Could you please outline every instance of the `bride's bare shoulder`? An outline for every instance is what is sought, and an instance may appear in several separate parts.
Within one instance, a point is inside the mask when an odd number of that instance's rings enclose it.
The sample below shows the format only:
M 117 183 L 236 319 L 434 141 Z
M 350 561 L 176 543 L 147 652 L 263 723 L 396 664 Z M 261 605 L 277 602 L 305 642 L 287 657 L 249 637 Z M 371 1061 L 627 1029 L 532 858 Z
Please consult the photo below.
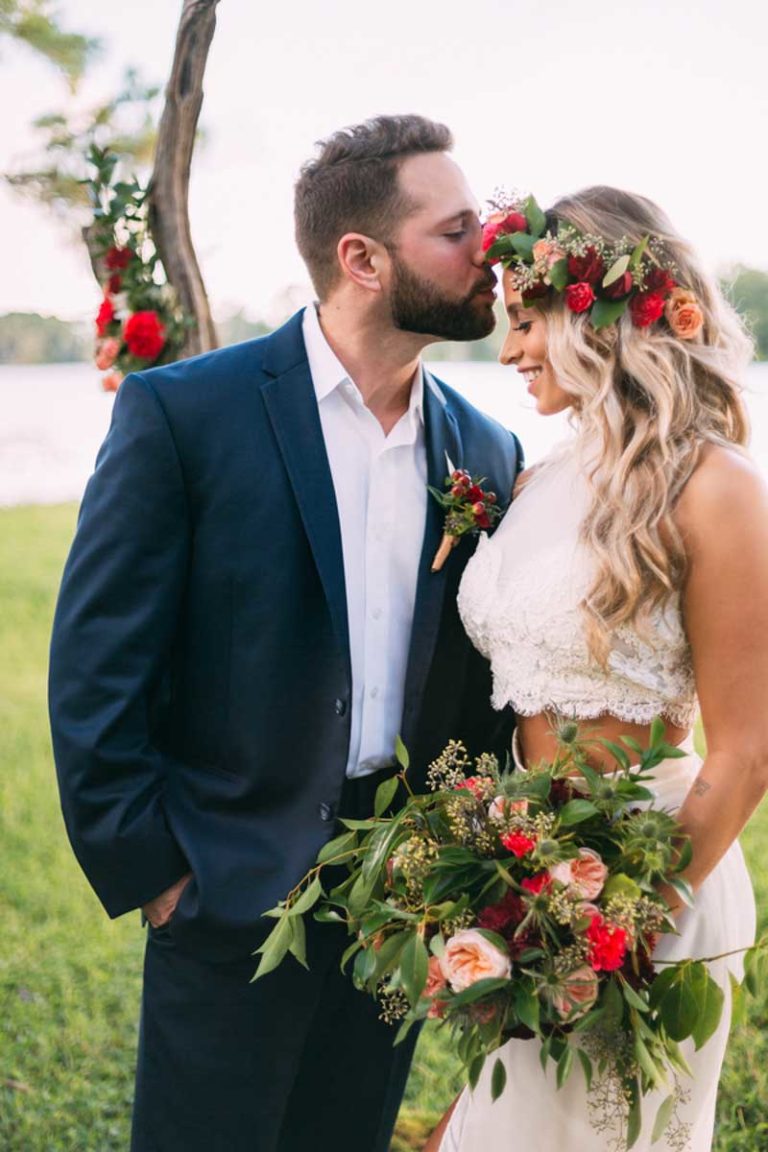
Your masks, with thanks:
M 676 511 L 676 521 L 684 534 L 697 537 L 703 532 L 711 533 L 714 527 L 743 529 L 751 524 L 765 523 L 768 516 L 768 485 L 754 459 L 735 448 L 709 443 L 703 446 L 698 462 L 679 499 Z

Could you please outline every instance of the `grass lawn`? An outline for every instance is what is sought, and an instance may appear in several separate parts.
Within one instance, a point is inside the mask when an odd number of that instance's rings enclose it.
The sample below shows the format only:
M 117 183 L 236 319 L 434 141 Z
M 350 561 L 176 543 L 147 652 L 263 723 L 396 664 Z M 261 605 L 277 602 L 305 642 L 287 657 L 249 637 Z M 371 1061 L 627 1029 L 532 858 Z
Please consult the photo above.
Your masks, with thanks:
M 75 521 L 74 505 L 0 510 L 0 842 L 3 851 L 0 878 L 0 1148 L 4 1152 L 123 1152 L 127 1149 L 143 936 L 136 915 L 108 922 L 72 857 L 60 817 L 48 734 L 45 694 L 48 637 L 58 579 Z M 715 1152 L 768 1152 L 768 993 L 748 1002 L 748 1017 L 733 1036 L 722 1084 Z M 421 1039 L 392 1152 L 417 1149 L 458 1086 L 455 1065 L 432 1033 Z M 743 838 L 755 882 L 763 929 L 767 922 L 768 868 L 761 846 L 768 833 L 768 805 L 764 805 Z

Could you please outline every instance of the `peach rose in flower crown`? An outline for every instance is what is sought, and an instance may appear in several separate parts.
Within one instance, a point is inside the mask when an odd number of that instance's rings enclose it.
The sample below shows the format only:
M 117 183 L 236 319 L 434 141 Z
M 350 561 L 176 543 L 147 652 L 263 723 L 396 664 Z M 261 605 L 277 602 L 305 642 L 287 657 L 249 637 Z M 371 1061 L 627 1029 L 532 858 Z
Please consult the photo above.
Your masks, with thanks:
M 695 294 L 683 288 L 675 288 L 671 293 L 665 305 L 665 317 L 674 334 L 681 340 L 690 340 L 695 338 L 701 330 L 704 324 L 704 318 L 702 310 Z
M 599 981 L 595 972 L 586 964 L 566 974 L 557 990 L 552 993 L 552 1003 L 561 1019 L 574 1020 L 585 1014 L 594 1004 L 598 996 Z
M 121 382 L 122 382 L 123 374 L 116 370 L 111 372 L 110 372 L 102 378 L 102 387 L 105 392 L 117 392 Z
M 564 258 L 565 254 L 553 239 L 541 238 L 532 245 L 532 254 L 535 268 L 546 284 L 550 284 L 549 272 L 553 265 Z
M 443 955 L 439 961 L 442 974 L 455 992 L 460 992 L 481 980 L 491 978 L 509 978 L 511 971 L 510 958 L 476 929 L 466 929 L 458 932 L 447 941 Z
M 594 900 L 602 890 L 608 874 L 608 869 L 598 854 L 590 849 L 581 847 L 577 857 L 551 866 L 549 870 L 550 876 L 561 883 L 575 895 L 586 901 Z

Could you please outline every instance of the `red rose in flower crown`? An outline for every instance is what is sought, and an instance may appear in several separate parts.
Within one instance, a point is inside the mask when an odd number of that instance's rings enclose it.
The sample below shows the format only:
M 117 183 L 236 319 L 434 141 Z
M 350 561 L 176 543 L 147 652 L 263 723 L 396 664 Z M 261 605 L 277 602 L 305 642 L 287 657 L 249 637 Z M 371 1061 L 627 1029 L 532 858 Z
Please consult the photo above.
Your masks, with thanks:
M 124 340 L 131 354 L 140 359 L 155 360 L 162 350 L 165 342 L 165 330 L 157 315 L 154 311 L 135 312 L 126 322 L 124 328 Z
M 124 270 L 132 260 L 133 254 L 130 249 L 113 246 L 107 250 L 105 257 L 105 266 L 109 271 Z
M 589 246 L 582 255 L 575 255 L 568 257 L 568 273 L 575 280 L 579 282 L 586 282 L 594 286 L 601 280 L 605 273 L 605 263 L 602 257 L 593 246 Z
M 499 236 L 519 232 L 525 232 L 527 228 L 527 220 L 523 214 L 516 211 L 507 213 L 501 212 L 495 213 L 487 220 L 482 229 L 482 248 L 485 253 L 495 242 Z
M 657 292 L 642 292 L 631 298 L 629 307 L 633 323 L 637 328 L 646 328 L 656 322 L 664 314 L 665 302 L 663 295 Z
M 567 286 L 565 292 L 567 306 L 570 311 L 577 314 L 587 311 L 592 305 L 596 298 L 595 294 L 590 284 L 585 282 L 581 282 Z
M 108 296 L 105 296 L 101 304 L 95 321 L 98 335 L 103 338 L 108 327 L 115 319 L 115 310 L 111 300 Z
M 607 287 L 603 287 L 603 292 L 606 297 L 611 300 L 619 300 L 628 295 L 632 290 L 634 283 L 633 275 L 627 271 L 621 276 Z

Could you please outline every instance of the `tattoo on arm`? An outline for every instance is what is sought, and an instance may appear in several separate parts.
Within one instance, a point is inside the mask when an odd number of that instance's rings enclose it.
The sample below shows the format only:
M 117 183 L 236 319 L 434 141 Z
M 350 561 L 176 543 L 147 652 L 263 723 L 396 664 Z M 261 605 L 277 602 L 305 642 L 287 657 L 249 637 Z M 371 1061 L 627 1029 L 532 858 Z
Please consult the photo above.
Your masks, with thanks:
M 698 778 L 694 783 L 692 789 L 697 796 L 704 796 L 710 789 L 712 787 L 710 783 L 700 778 Z

